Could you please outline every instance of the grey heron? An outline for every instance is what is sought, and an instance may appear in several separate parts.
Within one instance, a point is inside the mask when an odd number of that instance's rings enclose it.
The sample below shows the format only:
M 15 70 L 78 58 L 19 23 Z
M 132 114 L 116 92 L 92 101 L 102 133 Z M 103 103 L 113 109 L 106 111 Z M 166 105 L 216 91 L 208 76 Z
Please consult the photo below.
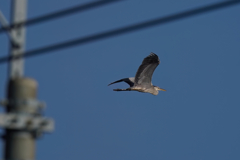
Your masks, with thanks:
M 157 55 L 156 54 L 151 52 L 150 55 L 149 55 L 145 58 L 144 59 L 142 63 L 138 69 L 136 74 L 135 77 L 125 78 L 118 80 L 109 84 L 108 86 L 113 84 L 115 83 L 122 82 L 122 81 L 127 83 L 130 87 L 126 89 L 114 89 L 114 91 L 134 91 L 145 92 L 150 93 L 154 95 L 158 95 L 158 91 L 166 91 L 166 90 L 152 84 L 152 81 L 151 83 L 153 73 L 156 68 L 160 63 L 160 61 Z

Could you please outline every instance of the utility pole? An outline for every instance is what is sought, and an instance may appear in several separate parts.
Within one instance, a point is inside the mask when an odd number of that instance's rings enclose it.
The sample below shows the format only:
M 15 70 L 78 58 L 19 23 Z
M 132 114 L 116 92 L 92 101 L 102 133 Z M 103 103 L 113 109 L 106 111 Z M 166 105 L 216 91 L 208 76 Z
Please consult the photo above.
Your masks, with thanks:
M 35 140 L 44 132 L 49 132 L 53 130 L 54 126 L 54 121 L 48 118 L 42 117 L 42 111 L 44 107 L 44 104 L 36 99 L 37 91 L 37 82 L 33 79 L 24 77 L 24 58 L 19 58 L 17 59 L 13 59 L 9 64 L 9 77 L 7 89 L 7 99 L 2 101 L 1 100 L 1 104 L 6 107 L 6 114 L 0 114 L 0 126 L 5 127 L 5 132 L 3 136 L 2 136 L 5 143 L 4 152 L 4 160 L 35 160 Z M 8 30 L 11 43 L 10 51 L 10 55 L 14 57 L 24 52 L 25 48 L 25 29 L 24 24 L 20 26 L 16 26 Z M 15 24 L 26 20 L 27 0 L 12 0 L 12 10 L 11 23 Z M 6 21 L 3 17 L 2 21 Z

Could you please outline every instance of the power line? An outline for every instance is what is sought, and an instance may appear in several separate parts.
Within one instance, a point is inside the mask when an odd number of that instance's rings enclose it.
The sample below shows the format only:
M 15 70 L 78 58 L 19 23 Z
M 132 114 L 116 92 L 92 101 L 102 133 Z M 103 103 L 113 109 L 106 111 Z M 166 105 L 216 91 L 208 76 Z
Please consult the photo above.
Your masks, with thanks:
M 79 45 L 110 37 L 126 33 L 131 32 L 150 27 L 157 25 L 163 24 L 177 20 L 193 16 L 198 14 L 212 11 L 218 9 L 222 8 L 239 3 L 240 3 L 240 0 L 236 0 L 238 1 L 226 1 L 206 6 L 193 9 L 175 14 L 168 16 L 151 20 L 132 25 L 108 31 L 97 34 L 84 37 L 52 45 L 31 50 L 25 52 L 20 55 L 16 56 L 5 56 L 0 58 L 0 64 L 8 61 L 22 57 L 29 57 L 38 55 L 52 51 L 61 49 L 69 47 L 76 45 Z
M 53 19 L 62 17 L 68 15 L 78 12 L 80 12 L 95 8 L 104 5 L 109 4 L 111 3 L 121 1 L 119 0 L 102 0 L 94 2 L 93 2 L 82 5 L 79 5 L 75 7 L 70 8 L 60 11 L 59 11 L 45 15 L 30 19 L 26 21 L 23 21 L 18 23 L 12 24 L 8 26 L 3 26 L 5 27 L 0 28 L 0 33 L 1 33 L 6 30 L 8 30 L 8 31 L 13 28 L 16 27 L 23 25 L 29 26 L 30 25 L 36 24 L 41 22 L 48 21 Z

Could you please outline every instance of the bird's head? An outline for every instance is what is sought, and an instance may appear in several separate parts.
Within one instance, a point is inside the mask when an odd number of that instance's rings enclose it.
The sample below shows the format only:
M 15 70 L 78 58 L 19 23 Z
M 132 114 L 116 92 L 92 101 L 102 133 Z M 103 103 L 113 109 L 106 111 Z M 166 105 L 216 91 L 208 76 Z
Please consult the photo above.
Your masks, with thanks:
M 154 86 L 154 89 L 160 91 L 166 91 L 166 90 L 157 86 Z

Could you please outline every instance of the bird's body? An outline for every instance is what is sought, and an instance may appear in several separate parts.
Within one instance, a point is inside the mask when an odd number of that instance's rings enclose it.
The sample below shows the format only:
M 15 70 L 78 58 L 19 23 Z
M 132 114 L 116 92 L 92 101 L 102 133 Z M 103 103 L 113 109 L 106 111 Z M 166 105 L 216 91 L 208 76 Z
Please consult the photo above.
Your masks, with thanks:
M 126 89 L 114 89 L 114 91 L 134 91 L 145 92 L 150 93 L 154 95 L 157 95 L 159 90 L 163 91 L 167 91 L 165 90 L 153 85 L 152 82 L 151 83 L 153 73 L 156 68 L 160 63 L 160 61 L 157 55 L 153 53 L 149 53 L 151 54 L 145 58 L 144 59 L 142 63 L 138 69 L 137 73 L 136 73 L 135 77 L 126 78 L 110 83 L 109 85 L 120 82 L 124 81 L 130 85 L 130 87 Z

